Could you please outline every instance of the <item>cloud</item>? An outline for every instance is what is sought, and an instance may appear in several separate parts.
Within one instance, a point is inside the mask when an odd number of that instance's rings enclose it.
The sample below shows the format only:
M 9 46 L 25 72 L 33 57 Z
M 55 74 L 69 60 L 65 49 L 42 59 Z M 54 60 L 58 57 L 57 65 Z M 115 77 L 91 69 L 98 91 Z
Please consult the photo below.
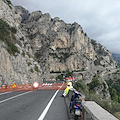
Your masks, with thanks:
M 120 34 L 120 13 L 119 15 L 120 7 L 120 0 L 33 0 L 11 0 L 14 6 L 15 5 L 20 5 L 24 7 L 31 12 L 33 11 L 40 10 L 44 13 L 50 13 L 51 17 L 58 17 L 68 23 L 78 22 L 82 27 L 83 29 L 87 34 L 90 38 L 95 40 L 107 47 L 111 52 L 115 52 L 120 53 L 120 37 L 119 32 Z

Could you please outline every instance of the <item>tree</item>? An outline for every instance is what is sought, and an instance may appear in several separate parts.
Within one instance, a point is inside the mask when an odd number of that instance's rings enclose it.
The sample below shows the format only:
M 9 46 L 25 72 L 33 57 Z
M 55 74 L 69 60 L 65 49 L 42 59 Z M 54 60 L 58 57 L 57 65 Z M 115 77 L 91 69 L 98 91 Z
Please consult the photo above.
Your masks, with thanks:
M 118 95 L 116 95 L 116 91 L 113 87 L 112 91 L 111 96 L 113 100 L 113 101 L 118 102 Z

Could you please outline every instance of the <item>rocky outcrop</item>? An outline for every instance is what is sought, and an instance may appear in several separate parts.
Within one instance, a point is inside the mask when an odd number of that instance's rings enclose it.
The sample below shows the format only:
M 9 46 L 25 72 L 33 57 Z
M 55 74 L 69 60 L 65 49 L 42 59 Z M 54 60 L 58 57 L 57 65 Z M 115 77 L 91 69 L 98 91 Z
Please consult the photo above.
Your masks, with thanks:
M 11 84 L 15 81 L 19 83 L 30 83 L 36 80 L 41 82 L 44 78 L 48 80 L 50 77 L 50 72 L 61 72 L 67 73 L 67 71 L 72 72 L 77 72 L 79 76 L 76 76 L 76 78 L 80 78 L 84 80 L 84 82 L 88 83 L 92 81 L 93 76 L 98 73 L 100 74 L 103 71 L 108 71 L 115 68 L 115 62 L 112 57 L 111 53 L 103 46 L 95 41 L 89 38 L 82 28 L 78 23 L 68 24 L 61 20 L 57 17 L 53 19 L 48 13 L 43 14 L 41 11 L 32 12 L 31 14 L 23 8 L 19 6 L 13 7 L 9 0 L 1 0 L 0 3 L 1 8 L 0 9 L 0 18 L 8 23 L 11 29 L 8 29 L 8 36 L 6 41 L 4 41 L 1 36 L 0 49 L 1 69 L 1 75 L 0 79 L 2 79 L 0 84 L 5 84 L 3 83 Z M 7 48 L 12 49 L 8 43 L 10 43 L 15 47 L 13 55 L 9 53 Z
M 15 9 L 10 1 L 11 0 L 1 0 L 0 3 L 0 7 L 1 5 L 0 10 L 0 18 L 1 18 L 8 22 L 10 26 L 19 27 L 20 23 L 21 23 L 21 19 L 22 19 L 18 13 L 17 15 Z
M 22 19 L 21 23 L 22 22 L 23 22 L 29 18 L 29 11 L 24 8 L 20 6 L 15 6 L 15 9 L 18 14 L 21 15 Z
M 1 80 L 0 85 L 7 84 L 12 84 L 14 83 L 19 84 L 23 84 L 34 83 L 32 82 L 37 81 L 41 82 L 39 78 L 41 74 L 41 68 L 40 68 L 38 63 L 36 62 L 35 62 L 34 58 L 30 57 L 30 53 L 27 53 L 27 51 L 25 51 L 20 48 L 19 51 L 20 49 L 20 54 L 19 54 L 15 56 L 9 54 L 5 47 L 7 46 L 3 43 L 0 45 L 0 72 Z M 25 52 L 25 55 L 23 55 L 23 52 Z
M 24 35 L 29 38 L 29 42 L 32 44 L 36 58 L 39 60 L 40 64 L 43 69 L 43 72 L 49 71 L 46 73 L 49 74 L 49 72 L 53 72 L 64 71 L 64 72 L 69 71 L 86 71 L 86 74 L 84 78 L 83 78 L 86 82 L 90 82 L 95 73 L 96 75 L 98 71 L 102 71 L 106 69 L 114 69 L 115 67 L 115 62 L 112 57 L 111 53 L 103 46 L 95 41 L 89 38 L 86 33 L 84 33 L 82 28 L 78 23 L 68 24 L 56 17 L 53 20 L 49 14 L 44 14 L 43 15 L 41 11 L 37 11 L 32 13 L 31 13 L 28 19 L 21 24 L 21 28 L 23 32 Z
M 41 79 L 39 79 L 41 75 L 42 70 L 39 64 L 35 58 L 33 52 L 32 47 L 29 43 L 27 39 L 22 33 L 20 29 L 19 29 L 22 18 L 21 17 L 15 10 L 10 1 L 6 0 L 1 0 L 0 3 L 0 27 L 1 25 L 0 34 L 0 86 L 6 84 L 11 84 L 15 83 L 19 84 L 23 84 L 34 83 L 32 82 L 37 81 L 41 82 Z

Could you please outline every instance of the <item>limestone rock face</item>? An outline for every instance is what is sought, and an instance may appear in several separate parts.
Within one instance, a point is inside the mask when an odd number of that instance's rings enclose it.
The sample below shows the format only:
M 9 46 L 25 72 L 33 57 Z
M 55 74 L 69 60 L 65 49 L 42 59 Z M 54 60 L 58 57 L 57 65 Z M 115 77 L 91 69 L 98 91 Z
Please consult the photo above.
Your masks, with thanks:
M 4 20 L 12 27 L 16 28 L 16 32 L 10 34 L 10 41 L 16 46 L 20 53 L 15 53 L 15 55 L 11 55 L 6 48 L 8 44 L 1 39 L 0 42 L 0 62 L 1 60 L 0 67 L 0 85 L 5 84 L 11 84 L 15 81 L 19 83 L 32 83 L 33 81 L 37 81 L 41 82 L 43 78 L 49 80 L 50 76 L 50 72 L 57 72 L 61 71 L 64 72 L 69 71 L 74 73 L 77 79 L 81 79 L 87 83 L 91 82 L 94 75 L 103 71 L 108 71 L 115 68 L 115 62 L 112 57 L 111 53 L 103 46 L 95 41 L 89 38 L 82 28 L 78 23 L 68 24 L 61 20 L 57 17 L 53 18 L 47 13 L 43 14 L 41 11 L 37 11 L 30 13 L 26 10 L 20 6 L 14 7 L 12 5 L 8 0 L 0 0 L 0 18 Z
M 0 31 L 0 33 L 4 33 L 3 31 L 8 32 L 9 35 L 6 34 L 6 40 L 3 40 L 4 36 L 1 35 L 3 34 L 0 34 L 0 86 L 4 85 L 5 84 L 14 84 L 12 83 L 21 84 L 25 84 L 32 83 L 35 81 L 41 82 L 42 81 L 40 78 L 42 71 L 42 70 L 39 64 L 35 58 L 34 55 L 32 48 L 32 47 L 29 43 L 26 37 L 24 36 L 19 28 L 21 23 L 22 18 L 21 18 L 20 14 L 17 13 L 11 3 L 10 3 L 6 0 L 1 0 L 0 3 L 0 19 L 0 24 L 4 23 L 1 21 L 5 21 L 8 22 L 4 25 L 6 29 L 2 28 Z M 11 31 L 12 28 L 12 33 Z M 17 50 L 18 52 L 15 51 Z
M 2 43 L 0 46 L 0 69 L 1 83 L 0 85 L 7 84 L 11 84 L 15 83 L 20 84 L 26 84 L 30 83 L 29 84 L 34 82 L 37 81 L 41 82 L 41 80 L 39 79 L 41 75 L 41 69 L 38 63 L 36 62 L 35 62 L 34 58 L 30 57 L 30 52 L 28 55 L 28 52 L 21 49 L 21 53 L 15 56 L 9 54 L 5 47 L 7 47 Z M 25 52 L 25 56 L 23 56 L 23 51 Z
M 43 75 L 45 71 L 46 73 L 60 71 L 80 71 L 85 70 L 87 75 L 87 77 L 83 78 L 88 82 L 90 82 L 92 78 L 88 75 L 93 75 L 97 73 L 97 70 L 102 71 L 106 69 L 114 69 L 115 67 L 115 62 L 112 57 L 111 53 L 103 46 L 95 41 L 89 38 L 86 33 L 84 33 L 82 28 L 78 23 L 68 24 L 56 17 L 56 18 L 52 19 L 49 14 L 44 14 L 43 15 L 41 11 L 37 11 L 32 13 L 31 13 L 28 20 L 21 24 L 21 28 L 24 35 L 29 38 L 29 41 L 32 45 L 34 49 L 34 53 L 40 64 L 43 69 Z
M 18 14 L 21 15 L 22 19 L 22 22 L 28 19 L 29 15 L 29 11 L 24 8 L 20 6 L 15 6 L 15 9 Z
M 11 3 L 6 0 L 1 0 L 0 3 L 0 18 L 1 18 L 8 22 L 10 26 L 19 27 L 20 23 L 21 23 L 21 19 L 22 19 L 18 13 L 17 15 L 14 7 L 13 7 Z

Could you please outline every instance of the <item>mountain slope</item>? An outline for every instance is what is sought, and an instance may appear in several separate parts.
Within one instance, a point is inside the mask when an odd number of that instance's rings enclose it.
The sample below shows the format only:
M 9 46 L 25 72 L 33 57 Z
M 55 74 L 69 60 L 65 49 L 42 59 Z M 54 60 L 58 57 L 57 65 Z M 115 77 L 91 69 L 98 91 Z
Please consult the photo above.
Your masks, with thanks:
M 48 80 L 53 77 L 57 77 L 58 74 L 52 76 L 50 73 L 64 72 L 66 75 L 68 72 L 72 72 L 76 79 L 82 79 L 86 83 L 90 83 L 95 75 L 104 71 L 108 71 L 115 68 L 116 62 L 113 60 L 112 55 L 105 47 L 93 40 L 89 38 L 82 28 L 78 23 L 68 24 L 61 20 L 57 17 L 53 19 L 48 13 L 43 14 L 41 11 L 36 11 L 30 14 L 27 10 L 19 6 L 13 7 L 11 3 L 6 0 L 1 0 L 0 3 L 1 6 L 0 11 L 0 18 L 5 21 L 6 21 L 8 25 L 16 31 L 15 33 L 9 32 L 9 36 L 11 43 L 15 45 L 19 52 L 15 52 L 14 54 L 10 54 L 5 47 L 8 43 L 6 43 L 2 38 L 0 43 L 1 47 L 1 51 L 6 51 L 1 53 L 1 61 L 6 64 L 1 64 L 1 80 L 8 81 L 3 83 L 12 84 L 15 80 L 19 83 L 27 83 L 35 81 L 42 81 L 43 78 Z M 9 62 L 10 68 L 7 68 Z
M 22 33 L 20 29 L 19 28 L 22 18 L 21 18 L 20 14 L 17 14 L 14 7 L 12 5 L 10 1 L 6 0 L 1 0 L 0 3 L 0 28 L 1 26 L 0 33 L 0 74 L 0 86 L 4 85 L 5 84 L 12 84 L 14 83 L 19 84 L 23 84 L 34 83 L 32 82 L 37 81 L 41 82 L 41 80 L 39 78 L 41 74 L 41 70 L 42 71 L 40 66 L 36 60 L 33 53 L 32 48 L 27 39 Z
M 89 38 L 86 33 L 83 32 L 82 28 L 78 23 L 68 24 L 56 17 L 56 18 L 52 19 L 50 15 L 48 13 L 44 14 L 43 15 L 41 11 L 37 11 L 32 13 L 31 13 L 28 19 L 26 20 L 21 24 L 21 28 L 24 35 L 29 38 L 29 41 L 33 48 L 34 54 L 38 60 L 40 64 L 43 69 L 43 76 L 45 76 L 49 74 L 49 72 L 56 72 L 65 71 L 63 72 L 70 71 L 78 71 L 85 70 L 89 75 L 87 75 L 85 79 L 87 83 L 87 81 L 91 81 L 92 77 L 96 72 L 97 70 L 102 71 L 106 69 L 114 69 L 115 67 L 115 62 L 112 57 L 112 55 L 105 47 L 98 43 L 96 41 Z M 89 79 L 90 74 L 92 75 Z

